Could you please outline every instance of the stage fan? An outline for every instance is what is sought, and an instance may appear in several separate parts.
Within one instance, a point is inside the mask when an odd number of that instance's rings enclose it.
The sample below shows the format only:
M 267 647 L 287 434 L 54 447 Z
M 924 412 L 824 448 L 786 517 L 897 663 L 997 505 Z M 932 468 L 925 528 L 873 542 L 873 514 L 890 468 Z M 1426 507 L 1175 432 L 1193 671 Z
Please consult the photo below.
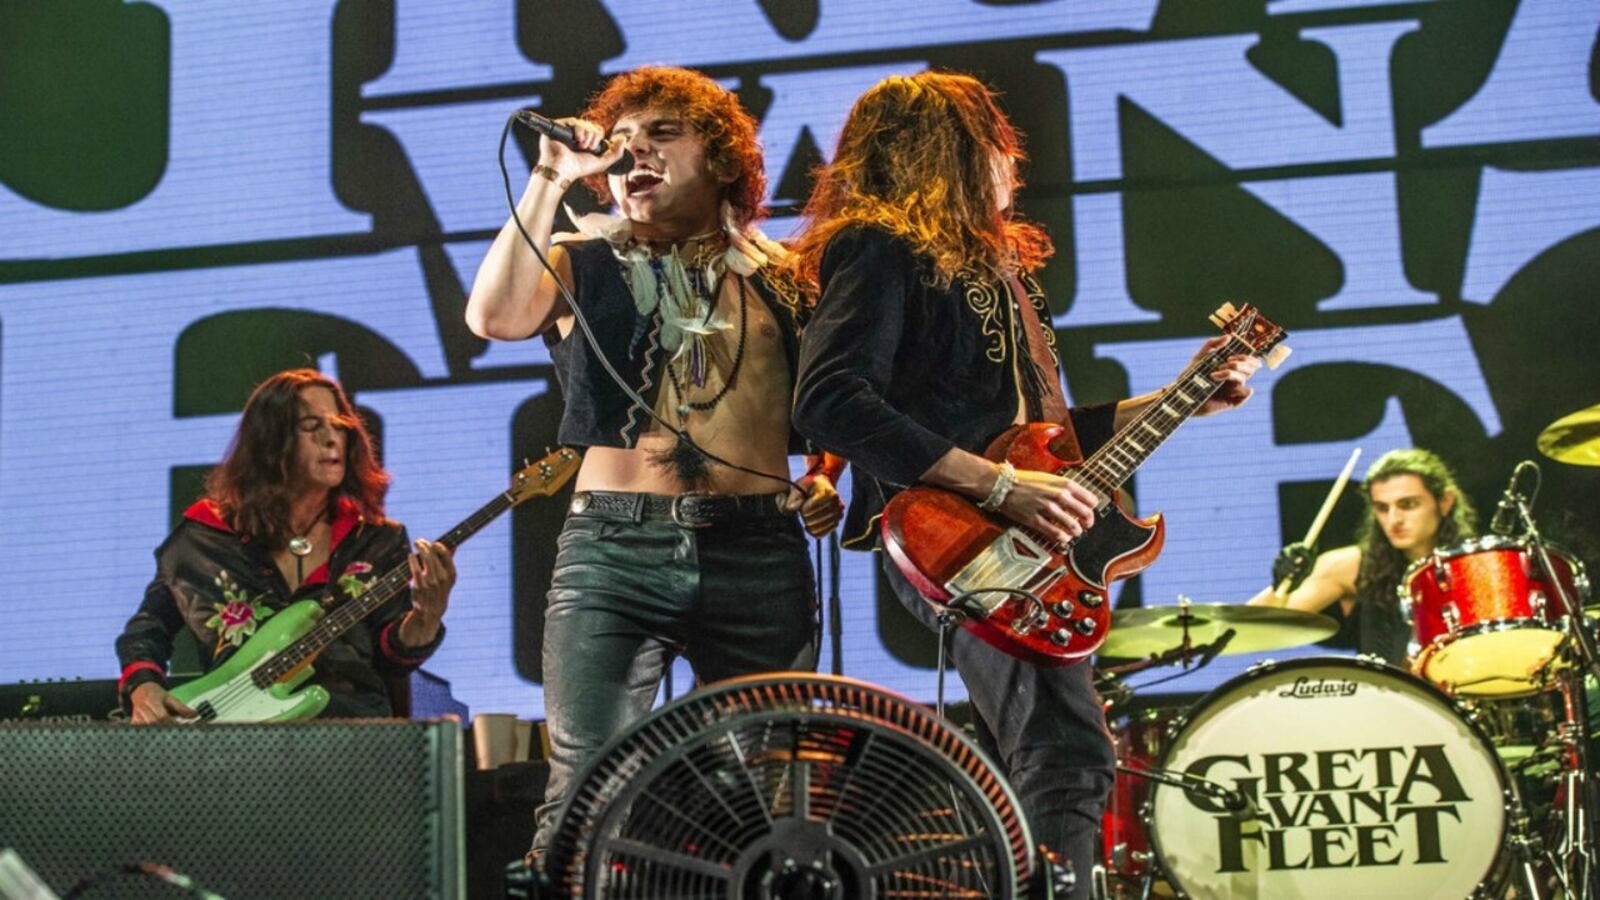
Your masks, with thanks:
M 777 673 L 721 682 L 663 707 L 611 742 L 582 776 L 562 811 L 543 868 L 551 892 L 577 897 L 723 900 L 855 900 L 863 898 L 1024 896 L 1033 861 L 1030 839 L 1015 796 L 978 749 L 931 712 L 885 689 L 855 680 L 800 673 Z

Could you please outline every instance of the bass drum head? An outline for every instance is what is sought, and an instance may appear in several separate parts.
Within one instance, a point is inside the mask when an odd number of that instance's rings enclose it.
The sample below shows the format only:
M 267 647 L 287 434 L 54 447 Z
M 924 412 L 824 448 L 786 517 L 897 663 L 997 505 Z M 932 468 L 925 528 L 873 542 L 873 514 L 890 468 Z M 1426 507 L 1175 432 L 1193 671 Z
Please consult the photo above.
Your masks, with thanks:
M 1261 666 L 1224 684 L 1205 698 L 1176 734 L 1159 764 L 1162 769 L 1215 781 L 1248 797 L 1253 809 L 1235 815 L 1203 795 L 1159 784 L 1153 788 L 1151 835 L 1156 855 L 1172 884 L 1193 898 L 1463 898 L 1488 877 L 1501 848 L 1505 827 L 1506 785 L 1492 746 L 1436 688 L 1407 673 L 1379 663 L 1337 658 L 1314 658 Z

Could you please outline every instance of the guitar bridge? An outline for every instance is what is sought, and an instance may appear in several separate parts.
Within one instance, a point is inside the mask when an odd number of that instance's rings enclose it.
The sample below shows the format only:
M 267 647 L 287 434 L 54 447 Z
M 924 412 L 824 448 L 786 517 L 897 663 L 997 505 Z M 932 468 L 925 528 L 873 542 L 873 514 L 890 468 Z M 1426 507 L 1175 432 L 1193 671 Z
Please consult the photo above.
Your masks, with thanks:
M 1053 559 L 1049 551 L 1031 536 L 1017 528 L 1009 528 L 950 578 L 944 585 L 952 596 L 978 590 L 969 600 L 987 615 L 1018 595 L 992 590 L 983 593 L 984 588 L 1015 588 L 1037 592 L 1054 581 Z

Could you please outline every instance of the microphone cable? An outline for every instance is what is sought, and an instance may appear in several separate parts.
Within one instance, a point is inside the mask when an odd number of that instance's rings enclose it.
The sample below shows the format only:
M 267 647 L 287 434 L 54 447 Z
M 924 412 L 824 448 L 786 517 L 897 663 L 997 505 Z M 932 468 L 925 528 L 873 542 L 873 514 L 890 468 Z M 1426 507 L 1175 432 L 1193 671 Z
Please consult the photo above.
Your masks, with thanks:
M 502 130 L 497 157 L 511 219 L 524 241 L 556 285 L 584 336 L 585 340 L 607 374 L 631 401 L 633 407 L 642 411 L 663 429 L 675 435 L 679 441 L 709 462 L 751 475 L 783 483 L 805 495 L 807 491 L 789 477 L 777 475 L 734 463 L 712 453 L 693 440 L 686 429 L 672 426 L 652 408 L 636 390 L 617 372 L 595 336 L 572 292 L 527 232 L 518 214 L 504 154 L 512 125 L 520 121 L 514 112 L 507 120 Z
M 573 314 L 586 342 L 597 358 L 605 372 L 630 400 L 634 408 L 641 410 L 663 429 L 675 435 L 676 439 L 709 462 L 762 478 L 780 482 L 800 493 L 804 504 L 808 491 L 792 479 L 731 462 L 712 453 L 693 440 L 686 428 L 676 428 L 663 419 L 617 371 L 600 345 L 572 291 L 529 235 L 518 214 L 505 159 L 505 149 L 512 126 L 520 120 L 514 112 L 506 121 L 499 141 L 497 159 L 511 219 L 525 243 L 549 275 Z M 820 659 L 823 627 L 821 617 L 823 610 L 821 567 L 821 536 L 811 536 L 817 553 L 813 589 L 813 596 L 819 616 L 816 629 L 816 651 Z M 841 642 L 835 641 L 833 666 L 836 672 L 842 674 Z M 836 630 L 842 626 L 835 614 L 831 627 Z M 836 560 L 833 577 L 838 578 L 838 568 Z

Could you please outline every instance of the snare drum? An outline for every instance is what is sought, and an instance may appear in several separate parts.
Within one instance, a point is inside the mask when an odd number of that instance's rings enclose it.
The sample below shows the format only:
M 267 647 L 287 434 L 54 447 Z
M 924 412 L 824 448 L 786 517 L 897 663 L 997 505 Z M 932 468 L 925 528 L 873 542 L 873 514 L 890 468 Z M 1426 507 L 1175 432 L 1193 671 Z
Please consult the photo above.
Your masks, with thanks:
M 1198 704 L 1170 741 L 1159 767 L 1223 785 L 1249 799 L 1244 812 L 1231 811 L 1218 799 L 1158 783 L 1152 787 L 1151 839 L 1158 862 L 1170 882 L 1194 898 L 1463 898 L 1489 877 L 1500 851 L 1506 824 L 1507 784 L 1492 745 L 1444 693 L 1419 678 L 1381 663 L 1341 658 L 1307 658 L 1282 664 L 1264 663 L 1219 687 Z
M 1451 692 L 1469 696 L 1509 696 L 1529 694 L 1542 689 L 1564 639 L 1566 610 L 1558 594 L 1539 574 L 1534 552 L 1522 540 L 1493 535 L 1439 551 L 1412 564 L 1402 580 L 1420 650 L 1413 670 Z M 1552 550 L 1550 556 L 1559 580 L 1572 596 L 1581 597 L 1588 589 L 1582 566 L 1564 553 Z

